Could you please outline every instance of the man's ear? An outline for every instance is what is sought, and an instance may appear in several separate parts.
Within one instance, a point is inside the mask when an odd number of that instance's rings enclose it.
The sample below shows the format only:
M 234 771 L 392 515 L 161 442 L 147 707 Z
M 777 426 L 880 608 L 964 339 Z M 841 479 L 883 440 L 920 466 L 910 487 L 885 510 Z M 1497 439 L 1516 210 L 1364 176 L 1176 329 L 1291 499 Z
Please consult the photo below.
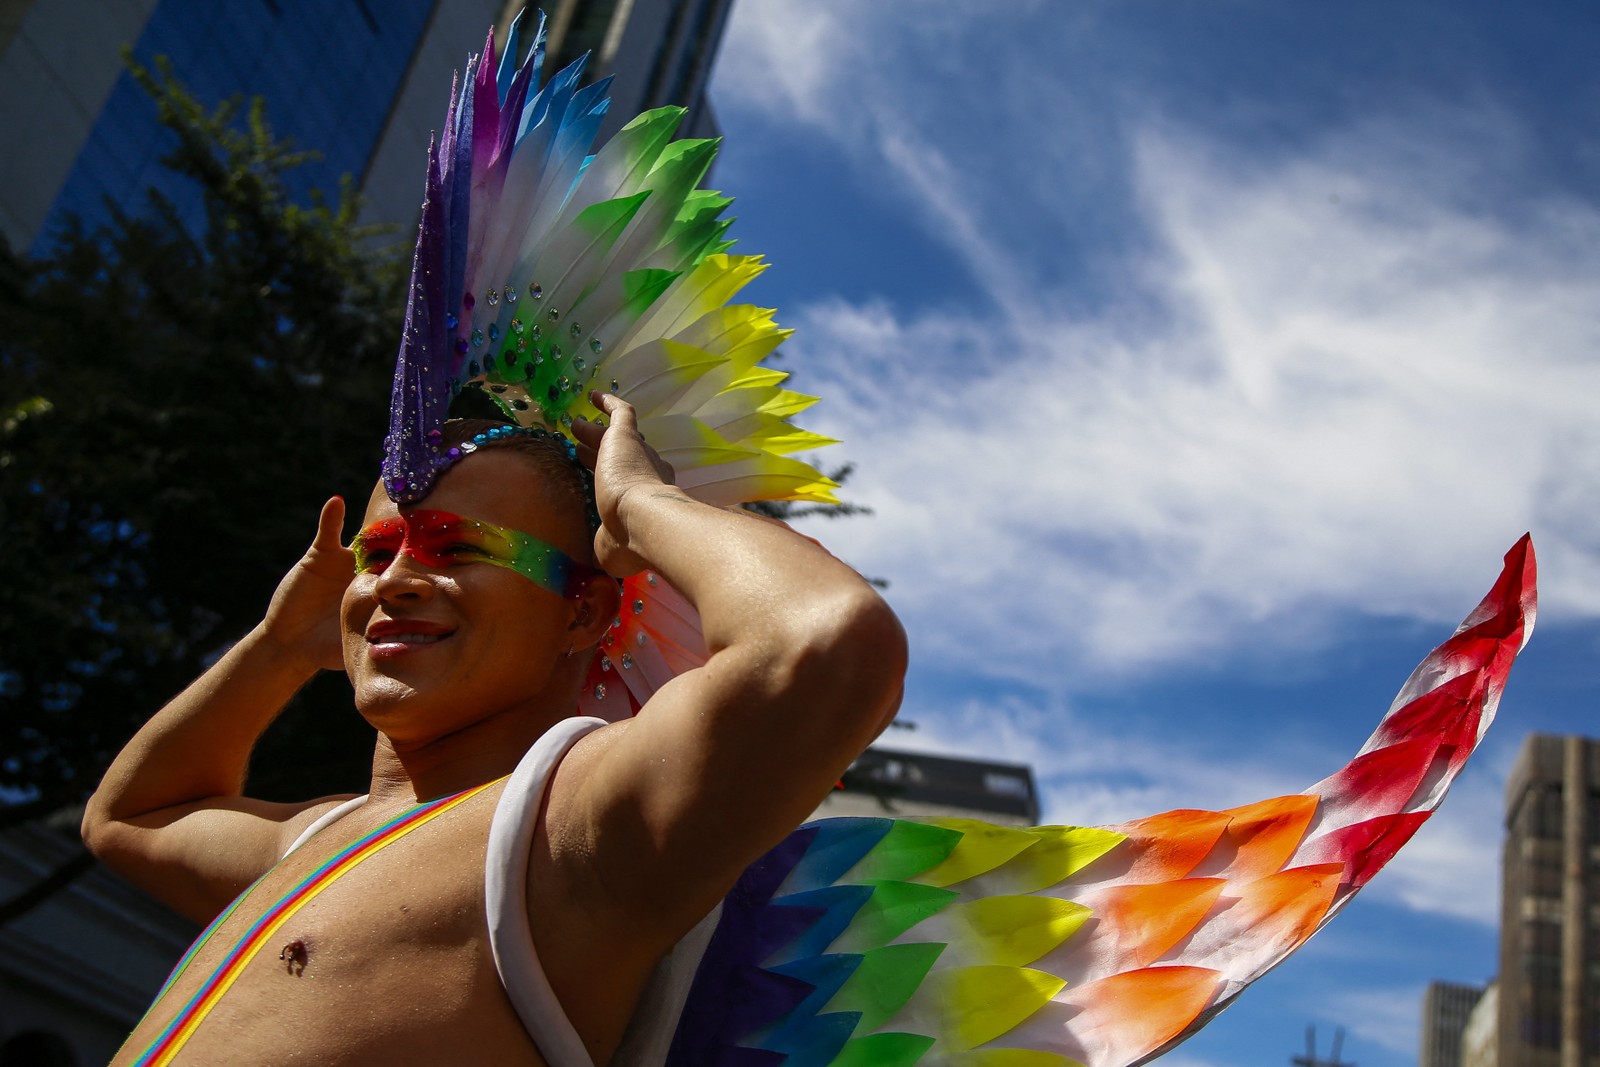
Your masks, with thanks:
M 621 603 L 619 586 L 615 579 L 604 573 L 597 573 L 585 582 L 575 599 L 576 609 L 570 631 L 572 645 L 577 648 L 588 648 L 598 643 L 617 616 Z

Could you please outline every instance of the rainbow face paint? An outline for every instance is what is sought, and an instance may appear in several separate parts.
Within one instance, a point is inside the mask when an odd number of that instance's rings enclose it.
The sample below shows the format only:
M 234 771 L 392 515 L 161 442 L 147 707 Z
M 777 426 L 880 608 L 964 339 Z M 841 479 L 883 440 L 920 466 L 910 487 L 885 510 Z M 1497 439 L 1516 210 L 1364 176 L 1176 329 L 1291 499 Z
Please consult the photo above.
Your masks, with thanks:
M 406 555 L 426 567 L 441 569 L 468 563 L 485 563 L 513 570 L 541 587 L 564 596 L 595 571 L 575 561 L 550 544 L 525 533 L 443 511 L 420 510 L 368 525 L 351 543 L 359 573 L 382 573 L 397 556 Z

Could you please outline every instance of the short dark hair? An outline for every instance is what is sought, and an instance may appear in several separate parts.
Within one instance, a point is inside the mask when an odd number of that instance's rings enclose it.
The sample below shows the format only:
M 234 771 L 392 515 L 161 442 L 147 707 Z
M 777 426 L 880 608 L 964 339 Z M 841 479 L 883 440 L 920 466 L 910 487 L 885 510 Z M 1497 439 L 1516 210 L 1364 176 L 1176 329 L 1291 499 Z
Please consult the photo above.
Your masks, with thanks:
M 543 431 L 507 434 L 478 444 L 478 448 L 514 451 L 529 458 L 534 463 L 560 503 L 569 504 L 592 535 L 597 526 L 592 474 L 569 455 L 569 443 L 559 434 Z M 440 447 L 446 449 L 458 446 L 494 429 L 516 425 L 487 419 L 459 418 L 448 420 L 442 425 Z M 588 540 L 581 562 L 594 564 L 592 538 Z

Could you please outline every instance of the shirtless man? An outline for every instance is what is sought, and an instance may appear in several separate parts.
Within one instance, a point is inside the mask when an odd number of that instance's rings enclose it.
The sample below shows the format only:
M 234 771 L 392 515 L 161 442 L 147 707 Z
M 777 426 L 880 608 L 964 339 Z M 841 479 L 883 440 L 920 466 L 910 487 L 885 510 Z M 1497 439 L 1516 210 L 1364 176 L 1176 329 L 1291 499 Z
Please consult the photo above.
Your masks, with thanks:
M 97 855 L 182 913 L 203 922 L 261 877 L 135 1030 L 113 1063 L 163 1062 L 142 1058 L 256 919 L 338 850 L 420 803 L 492 783 L 357 866 L 292 915 L 248 962 L 170 1062 L 182 1064 L 610 1064 L 656 964 L 726 893 L 743 869 L 812 812 L 846 766 L 895 713 L 906 654 L 899 623 L 866 582 L 814 545 L 772 523 L 698 503 L 673 485 L 620 398 L 595 394 L 611 425 L 579 424 L 580 456 L 593 468 L 601 530 L 592 538 L 576 472 L 557 449 L 538 457 L 538 439 L 482 448 L 444 473 L 424 502 L 398 508 L 378 486 L 362 525 L 440 511 L 529 535 L 617 576 L 655 570 L 694 603 L 702 619 L 710 659 L 661 688 L 638 717 L 585 733 L 557 763 L 535 821 L 523 895 L 537 959 L 576 1037 L 576 1052 L 542 1036 L 537 1046 L 502 985 L 490 947 L 484 869 L 492 818 L 509 775 L 534 743 L 573 712 L 589 661 L 618 608 L 615 582 L 581 569 L 563 595 L 464 546 L 445 545 L 446 556 L 373 534 L 362 571 L 342 541 L 343 503 L 328 501 L 313 546 L 282 581 L 261 624 L 142 728 L 114 762 L 86 810 L 83 836 Z M 277 805 L 241 795 L 251 746 L 295 691 L 319 669 L 343 666 L 354 685 L 356 709 L 378 730 L 369 796 Z M 281 861 L 298 836 L 340 805 L 350 808 Z

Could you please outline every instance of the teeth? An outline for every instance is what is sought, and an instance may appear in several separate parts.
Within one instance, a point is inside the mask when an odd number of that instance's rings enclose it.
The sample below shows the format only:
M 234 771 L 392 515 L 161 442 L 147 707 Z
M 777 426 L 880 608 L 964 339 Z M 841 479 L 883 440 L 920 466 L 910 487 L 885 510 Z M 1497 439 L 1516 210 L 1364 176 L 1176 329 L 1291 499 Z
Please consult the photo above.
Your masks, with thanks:
M 444 638 L 446 634 L 425 634 L 404 633 L 400 634 L 390 634 L 373 639 L 372 643 L 381 644 L 391 644 L 395 643 L 416 645 L 436 643 Z

